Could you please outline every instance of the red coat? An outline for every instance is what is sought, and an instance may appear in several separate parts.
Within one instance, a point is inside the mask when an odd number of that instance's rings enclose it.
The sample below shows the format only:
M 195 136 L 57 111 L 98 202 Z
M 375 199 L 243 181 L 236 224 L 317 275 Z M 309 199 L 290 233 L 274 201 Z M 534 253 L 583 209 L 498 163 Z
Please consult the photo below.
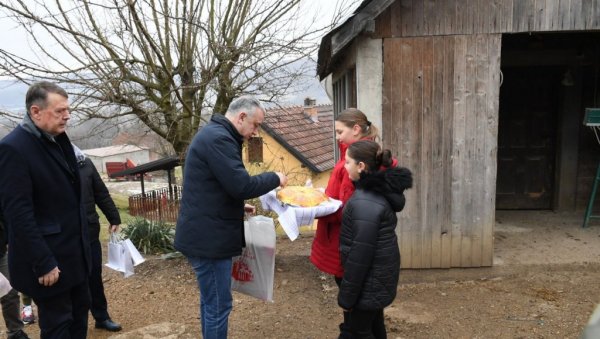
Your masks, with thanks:
M 343 277 L 343 270 L 340 259 L 339 250 L 339 236 L 341 227 L 342 205 L 336 213 L 323 217 L 318 220 L 317 228 L 311 251 L 310 260 L 319 270 L 339 277 Z M 354 186 L 348 175 L 344 167 L 346 150 L 348 145 L 339 143 L 339 147 L 341 157 L 334 167 L 329 180 L 325 193 L 330 197 L 341 201 L 344 205 L 351 196 L 354 191 Z
M 345 154 L 349 145 L 340 143 L 339 146 L 341 157 L 334 167 L 332 172 L 325 192 L 327 196 L 342 201 L 343 204 L 336 213 L 323 217 L 318 220 L 316 233 L 313 242 L 310 256 L 310 260 L 319 270 L 333 275 L 339 278 L 343 277 L 343 269 L 341 263 L 339 249 L 339 237 L 340 233 L 343 207 L 352 195 L 354 191 L 354 185 L 347 172 L 344 167 L 345 161 Z M 393 159 L 391 167 L 396 167 L 398 163 L 396 159 Z M 360 140 L 370 140 L 367 137 Z

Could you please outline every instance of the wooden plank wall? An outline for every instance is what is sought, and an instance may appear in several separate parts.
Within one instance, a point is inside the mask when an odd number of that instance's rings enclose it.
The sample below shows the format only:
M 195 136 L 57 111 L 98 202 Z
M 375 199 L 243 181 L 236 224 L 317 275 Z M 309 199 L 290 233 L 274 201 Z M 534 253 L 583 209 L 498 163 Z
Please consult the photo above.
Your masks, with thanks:
M 375 37 L 408 37 L 442 35 L 464 35 L 490 33 L 508 33 L 546 31 L 600 30 L 600 0 L 397 0 L 382 13 L 376 21 Z
M 407 192 L 407 205 L 400 215 L 398 230 L 403 268 L 434 268 L 492 266 L 493 253 L 493 233 L 495 197 L 497 132 L 501 35 L 483 35 L 384 39 L 383 129 L 383 145 L 397 155 L 401 164 L 414 170 L 415 188 Z

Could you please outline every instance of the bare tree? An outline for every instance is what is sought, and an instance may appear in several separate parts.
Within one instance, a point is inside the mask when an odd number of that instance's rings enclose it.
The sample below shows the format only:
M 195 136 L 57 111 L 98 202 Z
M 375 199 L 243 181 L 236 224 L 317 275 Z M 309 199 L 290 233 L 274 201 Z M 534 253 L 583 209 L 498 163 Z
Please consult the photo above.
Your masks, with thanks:
M 128 0 L 5 0 L 0 2 L 0 10 L 28 32 L 32 51 L 28 56 L 18 55 L 0 48 L 0 72 L 26 82 L 43 79 L 61 82 L 73 95 L 73 107 L 82 122 L 88 119 L 118 120 L 120 124 L 128 118 L 139 119 L 151 130 L 172 144 L 175 151 L 182 155 L 203 120 L 213 112 L 223 113 L 233 98 L 243 93 L 258 95 L 266 101 L 275 101 L 289 89 L 293 83 L 307 73 L 305 68 L 287 66 L 314 54 L 321 36 L 344 15 L 353 1 L 338 0 L 336 15 L 327 25 L 314 25 L 318 12 L 308 16 L 306 9 L 302 11 L 301 0 Z

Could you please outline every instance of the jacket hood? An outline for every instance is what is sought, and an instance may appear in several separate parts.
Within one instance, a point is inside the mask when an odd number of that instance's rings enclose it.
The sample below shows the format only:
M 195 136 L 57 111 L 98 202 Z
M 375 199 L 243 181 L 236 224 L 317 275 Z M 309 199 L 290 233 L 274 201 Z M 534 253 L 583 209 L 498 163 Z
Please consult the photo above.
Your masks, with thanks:
M 403 208 L 405 203 L 404 190 L 411 188 L 413 180 L 411 171 L 409 169 L 402 167 L 394 167 L 379 171 L 372 173 L 361 173 L 360 179 L 354 183 L 357 188 L 378 193 L 384 196 L 391 205 L 395 212 L 400 212 Z

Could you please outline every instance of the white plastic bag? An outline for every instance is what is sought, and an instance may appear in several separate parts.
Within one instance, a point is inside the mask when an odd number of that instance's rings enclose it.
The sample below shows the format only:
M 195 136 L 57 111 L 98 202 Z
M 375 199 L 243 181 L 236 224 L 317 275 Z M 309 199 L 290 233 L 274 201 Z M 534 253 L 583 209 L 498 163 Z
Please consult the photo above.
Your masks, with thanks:
M 124 273 L 124 277 L 126 278 L 134 274 L 134 264 L 136 265 L 143 262 L 144 260 L 129 239 L 123 240 L 118 237 L 115 233 L 111 233 L 108 245 L 108 262 L 106 266 L 114 270 Z M 137 264 L 134 263 L 133 255 L 135 255 L 137 262 Z M 132 247 L 134 251 L 131 250 Z
M 232 281 L 232 290 L 255 297 L 262 300 L 273 302 L 273 290 L 274 276 L 276 235 L 273 219 L 263 216 L 256 216 L 250 218 L 245 222 L 244 226 L 246 246 L 243 250 L 241 255 L 233 258 Z

